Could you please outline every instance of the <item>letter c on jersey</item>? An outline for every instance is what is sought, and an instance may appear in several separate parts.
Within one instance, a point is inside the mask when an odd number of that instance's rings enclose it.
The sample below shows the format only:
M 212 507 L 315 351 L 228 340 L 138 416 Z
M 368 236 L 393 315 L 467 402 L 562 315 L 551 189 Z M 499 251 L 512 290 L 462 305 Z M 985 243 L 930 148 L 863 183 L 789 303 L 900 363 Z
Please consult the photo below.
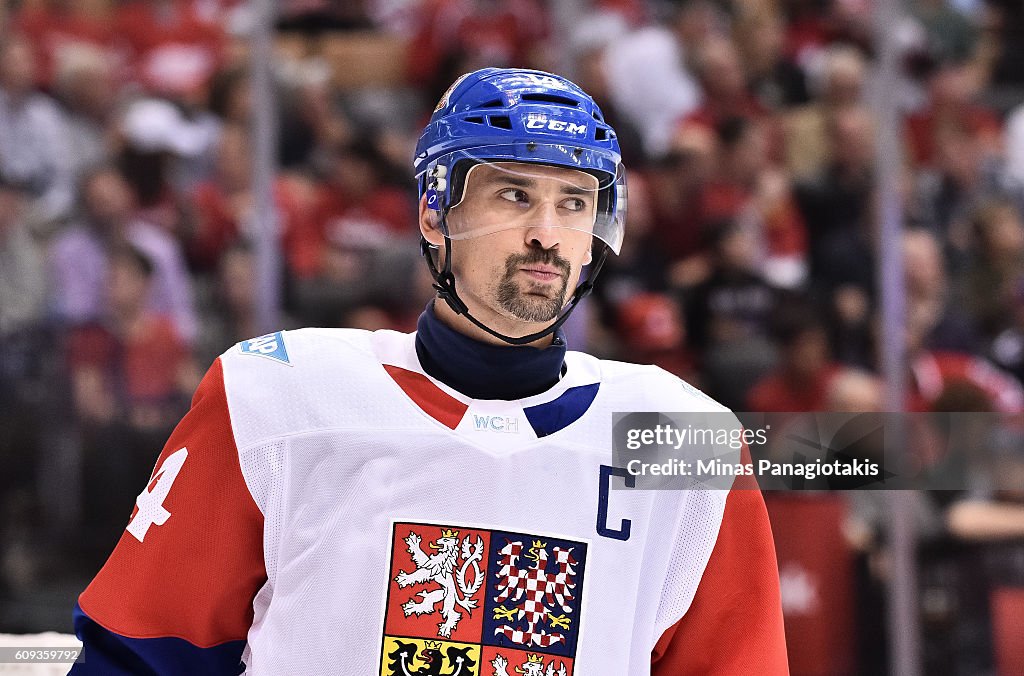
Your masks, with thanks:
M 631 523 L 630 519 L 621 519 L 619 529 L 610 529 L 607 523 L 611 481 L 614 476 L 622 477 L 627 488 L 635 488 L 635 477 L 623 468 L 600 465 L 599 498 L 596 529 L 599 535 L 610 538 L 625 541 L 630 538 Z

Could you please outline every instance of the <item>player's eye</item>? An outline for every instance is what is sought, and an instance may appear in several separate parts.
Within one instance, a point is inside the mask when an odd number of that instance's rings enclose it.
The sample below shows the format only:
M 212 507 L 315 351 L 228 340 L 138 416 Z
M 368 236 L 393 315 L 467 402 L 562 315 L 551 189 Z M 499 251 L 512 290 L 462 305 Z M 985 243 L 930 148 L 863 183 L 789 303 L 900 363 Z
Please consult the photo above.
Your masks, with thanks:
M 523 203 L 529 203 L 529 198 L 526 192 L 520 189 L 514 188 L 508 188 L 499 192 L 499 197 L 510 202 Z
M 571 198 L 564 201 L 563 204 L 564 207 L 572 211 L 582 211 L 586 209 L 587 205 L 586 201 L 580 198 Z

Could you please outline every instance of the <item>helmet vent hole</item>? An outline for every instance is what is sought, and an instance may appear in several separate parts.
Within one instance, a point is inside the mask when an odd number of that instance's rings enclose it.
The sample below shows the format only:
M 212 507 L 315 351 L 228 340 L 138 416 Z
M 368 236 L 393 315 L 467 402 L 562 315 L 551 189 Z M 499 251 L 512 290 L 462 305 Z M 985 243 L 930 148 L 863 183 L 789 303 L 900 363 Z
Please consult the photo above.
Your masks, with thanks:
M 595 131 L 595 137 L 594 135 L 595 140 L 599 141 L 603 141 L 607 139 L 608 135 L 606 129 L 599 127 Z
M 478 116 L 472 117 L 467 117 L 463 120 L 468 123 L 480 124 L 484 124 L 483 118 Z
M 597 120 L 601 122 L 605 121 L 604 120 L 600 112 L 596 110 L 592 112 L 592 116 Z
M 512 126 L 510 118 L 507 116 L 490 116 L 488 119 L 491 126 L 504 129 L 511 130 Z
M 503 101 L 499 99 L 495 99 L 497 100 L 492 100 L 482 104 L 477 107 L 481 108 L 494 108 L 503 107 Z
M 525 101 L 535 101 L 559 104 L 569 106 L 578 107 L 579 102 L 572 98 L 551 94 L 542 94 L 533 93 L 529 94 L 523 94 L 521 99 Z

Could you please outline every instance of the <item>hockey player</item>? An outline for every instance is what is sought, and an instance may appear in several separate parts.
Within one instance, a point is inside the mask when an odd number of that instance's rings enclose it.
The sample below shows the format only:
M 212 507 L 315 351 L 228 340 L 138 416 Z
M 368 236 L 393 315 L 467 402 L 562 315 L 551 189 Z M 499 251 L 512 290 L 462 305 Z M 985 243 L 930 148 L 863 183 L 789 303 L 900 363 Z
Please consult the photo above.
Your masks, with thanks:
M 625 189 L 617 139 L 591 98 L 565 78 L 536 71 L 487 68 L 460 77 L 443 96 L 419 142 L 414 163 L 420 190 L 419 226 L 438 297 L 420 318 L 416 334 L 310 329 L 272 334 L 240 343 L 215 361 L 164 449 L 113 554 L 79 599 L 74 618 L 85 660 L 73 674 L 270 674 L 581 675 L 784 674 L 787 669 L 775 555 L 766 510 L 751 477 L 738 477 L 731 490 L 646 491 L 610 489 L 625 472 L 612 464 L 611 416 L 618 411 L 719 411 L 722 407 L 660 368 L 603 361 L 568 350 L 560 325 L 591 287 L 607 254 L 618 250 L 623 236 Z

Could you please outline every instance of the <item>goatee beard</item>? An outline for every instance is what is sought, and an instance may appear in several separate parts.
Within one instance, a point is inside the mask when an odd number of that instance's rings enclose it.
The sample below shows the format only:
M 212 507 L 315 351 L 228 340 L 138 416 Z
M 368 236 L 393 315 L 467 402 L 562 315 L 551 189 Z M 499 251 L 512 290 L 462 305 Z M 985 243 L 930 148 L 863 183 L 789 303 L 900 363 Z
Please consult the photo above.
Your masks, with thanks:
M 502 309 L 521 321 L 535 323 L 552 321 L 565 305 L 568 279 L 571 267 L 569 262 L 552 249 L 532 249 L 529 254 L 515 254 L 508 257 L 505 264 L 505 272 L 497 287 L 497 302 Z M 524 293 L 514 278 L 522 267 L 537 264 L 557 267 L 561 273 L 561 286 L 552 298 Z

